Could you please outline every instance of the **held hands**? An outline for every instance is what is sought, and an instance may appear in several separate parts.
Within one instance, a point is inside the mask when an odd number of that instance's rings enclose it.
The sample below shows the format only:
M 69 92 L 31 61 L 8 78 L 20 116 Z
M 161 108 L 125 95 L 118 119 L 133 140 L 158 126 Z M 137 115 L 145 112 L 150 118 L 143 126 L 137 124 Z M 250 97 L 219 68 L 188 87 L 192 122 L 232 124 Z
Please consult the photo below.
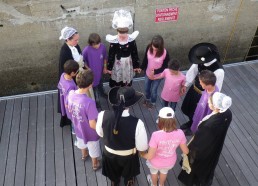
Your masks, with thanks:
M 154 75 L 154 69 L 152 70 L 151 71 L 149 79 L 151 80 L 155 80 Z
M 180 93 L 180 96 L 184 95 L 186 92 L 186 86 L 182 86 Z
M 135 71 L 133 72 L 140 73 L 141 73 L 142 69 L 141 71 L 141 68 L 132 69 Z
M 191 172 L 191 168 L 189 163 L 188 156 L 185 154 L 180 155 L 183 157 L 182 169 L 185 170 L 189 175 Z

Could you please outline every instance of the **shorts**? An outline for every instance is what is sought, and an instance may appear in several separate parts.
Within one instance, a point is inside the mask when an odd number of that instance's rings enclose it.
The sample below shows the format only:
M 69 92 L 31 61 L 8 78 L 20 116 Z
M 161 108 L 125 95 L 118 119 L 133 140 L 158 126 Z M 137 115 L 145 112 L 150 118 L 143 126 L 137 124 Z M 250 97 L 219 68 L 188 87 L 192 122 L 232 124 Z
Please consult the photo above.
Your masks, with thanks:
M 173 166 L 169 167 L 159 168 L 157 168 L 151 165 L 151 164 L 147 159 L 146 164 L 150 170 L 150 173 L 153 174 L 157 174 L 159 172 L 162 174 L 167 174 L 169 170 L 173 168 Z
M 88 142 L 86 145 L 83 140 L 84 139 L 81 139 L 77 137 L 76 136 L 77 140 L 76 145 L 79 149 L 86 149 L 88 148 L 89 153 L 90 157 L 95 158 L 100 157 L 101 155 L 100 145 L 99 140 L 95 141 L 88 141 Z

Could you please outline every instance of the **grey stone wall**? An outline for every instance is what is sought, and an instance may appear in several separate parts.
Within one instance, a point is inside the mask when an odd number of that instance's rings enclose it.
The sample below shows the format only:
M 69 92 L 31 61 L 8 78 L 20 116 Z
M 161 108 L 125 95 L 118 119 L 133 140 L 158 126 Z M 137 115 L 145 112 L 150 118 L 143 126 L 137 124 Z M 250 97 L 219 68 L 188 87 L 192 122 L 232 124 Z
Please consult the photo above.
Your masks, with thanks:
M 0 0 L 0 27 L 1 39 L 0 52 L 0 77 L 1 87 L 0 96 L 55 89 L 58 81 L 58 63 L 59 51 L 63 42 L 58 40 L 60 34 L 60 30 L 65 26 L 71 26 L 76 28 L 80 34 L 80 45 L 82 49 L 87 45 L 87 41 L 88 35 L 92 32 L 96 32 L 100 34 L 104 43 L 108 49 L 108 44 L 104 39 L 106 34 L 113 34 L 117 33 L 111 28 L 111 22 L 114 11 L 123 8 L 131 11 L 134 18 L 134 26 L 133 30 L 139 30 L 140 34 L 136 40 L 141 60 L 146 47 L 153 35 L 158 34 L 163 36 L 165 40 L 165 44 L 172 58 L 177 58 L 182 61 L 183 69 L 187 69 L 189 65 L 187 56 L 190 48 L 195 44 L 201 42 L 211 42 L 218 46 L 222 59 L 224 63 L 243 61 L 248 50 L 258 25 L 258 0 L 71 0 Z M 179 7 L 179 17 L 177 21 L 171 22 L 155 23 L 155 10 L 158 8 L 168 8 L 171 7 Z M 59 6 L 62 5 L 67 10 L 64 10 Z

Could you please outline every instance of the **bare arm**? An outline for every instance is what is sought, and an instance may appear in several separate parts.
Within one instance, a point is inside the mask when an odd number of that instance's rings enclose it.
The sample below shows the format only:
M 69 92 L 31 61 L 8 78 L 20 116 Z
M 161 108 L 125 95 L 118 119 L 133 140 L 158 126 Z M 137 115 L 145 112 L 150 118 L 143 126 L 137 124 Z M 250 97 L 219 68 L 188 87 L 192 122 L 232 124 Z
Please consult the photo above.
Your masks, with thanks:
M 92 129 L 96 129 L 96 120 L 89 120 L 89 124 Z
M 189 152 L 189 150 L 186 144 L 180 144 L 180 149 L 182 150 L 183 154 L 188 154 Z
M 143 152 L 140 153 L 141 157 L 142 157 L 148 160 L 152 159 L 155 155 L 156 153 L 156 148 L 153 148 L 151 147 L 149 148 L 147 153 Z

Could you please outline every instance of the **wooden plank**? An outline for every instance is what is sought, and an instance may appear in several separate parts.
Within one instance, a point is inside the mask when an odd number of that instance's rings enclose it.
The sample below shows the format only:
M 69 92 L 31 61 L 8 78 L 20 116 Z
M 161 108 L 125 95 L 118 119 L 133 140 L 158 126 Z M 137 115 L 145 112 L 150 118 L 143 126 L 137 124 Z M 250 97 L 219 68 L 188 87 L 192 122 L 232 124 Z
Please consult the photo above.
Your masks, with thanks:
M 1 110 L 0 115 L 0 143 L 1 141 L 2 132 L 4 120 L 4 116 L 6 108 L 6 100 L 0 100 L 0 112 Z
M 87 183 L 85 169 L 85 163 L 81 160 L 82 154 L 80 149 L 78 149 L 75 145 L 74 147 L 74 155 L 75 167 L 76 175 L 77 185 L 79 186 L 83 186 L 88 185 Z M 74 141 L 76 137 L 74 135 L 73 141 Z
M 47 96 L 46 94 L 46 113 L 45 117 L 46 121 L 46 130 L 45 128 L 46 134 L 46 142 L 45 140 L 46 146 L 45 144 L 46 152 L 45 150 L 46 158 L 45 156 L 46 160 L 46 185 L 49 186 L 55 186 L 56 179 L 55 176 L 55 156 L 54 151 L 55 153 L 54 140 L 54 110 L 53 105 L 54 107 L 53 101 L 52 94 L 48 94 Z
M 66 185 L 69 186 L 75 186 L 76 184 L 75 166 L 74 161 L 73 147 L 71 130 L 70 126 L 66 126 L 64 127 L 63 128 L 63 134 L 64 152 L 65 168 L 65 172 L 66 178 L 65 176 Z
M 55 166 L 56 182 L 56 186 L 62 186 L 66 185 L 65 178 L 65 174 L 64 153 L 63 134 L 63 130 L 60 126 L 60 115 L 61 114 L 57 113 L 57 98 L 58 96 L 56 92 L 55 94 L 53 94 L 54 113 L 54 121 L 53 125 L 54 129 L 54 138 L 55 154 L 54 152 L 55 158 L 54 156 L 55 162 Z
M 35 95 L 34 97 L 30 97 L 29 123 L 28 130 L 28 135 L 27 152 L 26 165 L 25 184 L 30 186 L 35 185 L 35 175 L 36 169 L 35 171 L 36 163 L 36 147 L 37 129 L 37 124 L 36 126 L 37 118 L 37 98 Z
M 46 175 L 46 169 L 45 156 L 46 158 L 45 149 L 46 151 L 45 142 L 46 138 L 45 137 L 45 132 L 46 128 L 45 123 L 46 116 L 45 115 L 46 111 L 45 110 L 45 95 L 42 95 L 38 96 L 37 118 L 37 132 L 36 151 L 36 170 L 35 181 L 35 185 L 40 186 L 41 186 L 45 185 Z
M 5 179 L 4 185 L 8 186 L 9 185 L 14 185 L 15 170 L 16 164 L 17 154 L 18 140 L 20 125 L 21 108 L 22 98 L 17 98 L 19 99 L 15 99 L 14 106 L 12 123 L 11 125 L 10 138 L 9 145 L 7 162 L 6 166 Z
M 29 114 L 29 97 L 27 97 L 22 99 L 21 117 L 20 122 L 20 130 L 18 138 L 18 142 L 17 159 L 16 169 L 15 180 L 14 185 L 21 185 L 25 184 L 26 161 L 27 151 L 26 153 L 28 138 L 28 132 Z
M 13 110 L 14 100 L 7 100 L 5 113 L 4 116 L 3 127 L 1 136 L 0 155 L 1 159 L 0 157 L 0 185 L 4 185 L 6 168 L 7 160 L 7 155 L 9 147 L 10 135 L 12 124 Z

